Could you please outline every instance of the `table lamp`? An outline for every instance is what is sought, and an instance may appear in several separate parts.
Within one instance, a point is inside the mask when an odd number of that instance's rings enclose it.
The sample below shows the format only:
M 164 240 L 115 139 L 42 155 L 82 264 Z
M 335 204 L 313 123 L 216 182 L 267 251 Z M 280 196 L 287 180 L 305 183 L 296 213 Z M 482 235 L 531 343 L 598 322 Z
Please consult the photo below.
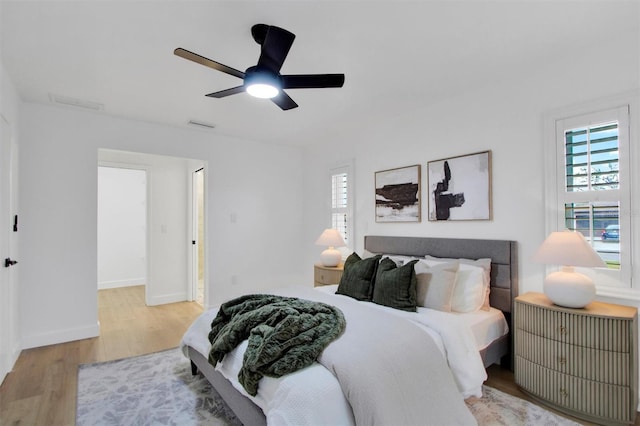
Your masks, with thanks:
M 573 308 L 582 308 L 595 299 L 596 288 L 592 279 L 581 273 L 575 272 L 574 267 L 605 267 L 606 265 L 599 255 L 579 232 L 564 231 L 560 232 L 552 232 L 541 245 L 532 260 L 540 263 L 562 265 L 561 270 L 548 274 L 544 281 L 544 292 L 551 301 L 556 305 Z
M 323 266 L 327 266 L 334 267 L 338 265 L 342 259 L 342 255 L 340 251 L 336 250 L 335 247 L 341 247 L 346 245 L 339 231 L 335 229 L 328 228 L 324 230 L 315 243 L 317 245 L 329 247 L 321 253 L 321 262 Z

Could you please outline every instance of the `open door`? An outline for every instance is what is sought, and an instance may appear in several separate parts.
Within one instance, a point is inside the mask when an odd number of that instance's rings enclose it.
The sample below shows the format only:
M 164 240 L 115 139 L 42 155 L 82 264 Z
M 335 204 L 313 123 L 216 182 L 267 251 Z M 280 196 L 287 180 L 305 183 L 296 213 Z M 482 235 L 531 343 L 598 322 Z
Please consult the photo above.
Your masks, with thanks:
M 17 205 L 17 146 L 12 140 L 9 124 L 0 114 L 0 262 L 0 384 L 12 368 L 17 356 L 16 337 L 18 300 L 16 281 L 17 263 L 15 259 L 17 255 L 17 236 L 18 226 Z
M 205 246 L 204 201 L 204 181 L 205 169 L 201 168 L 193 172 L 192 177 L 192 208 L 193 216 L 192 221 L 193 225 L 192 234 L 192 257 L 193 261 L 192 270 L 192 300 L 204 306 L 205 294 Z

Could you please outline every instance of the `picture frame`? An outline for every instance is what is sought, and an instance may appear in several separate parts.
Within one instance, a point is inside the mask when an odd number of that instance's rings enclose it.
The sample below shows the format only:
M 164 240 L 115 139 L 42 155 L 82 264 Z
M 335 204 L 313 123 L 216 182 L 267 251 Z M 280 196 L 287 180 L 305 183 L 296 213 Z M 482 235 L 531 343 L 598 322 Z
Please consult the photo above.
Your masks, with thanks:
M 428 216 L 428 221 L 492 220 L 492 201 L 491 150 L 427 162 L 427 167 L 429 199 Z
M 410 166 L 386 170 L 375 172 L 375 208 L 376 222 L 421 222 L 421 167 L 419 164 Z

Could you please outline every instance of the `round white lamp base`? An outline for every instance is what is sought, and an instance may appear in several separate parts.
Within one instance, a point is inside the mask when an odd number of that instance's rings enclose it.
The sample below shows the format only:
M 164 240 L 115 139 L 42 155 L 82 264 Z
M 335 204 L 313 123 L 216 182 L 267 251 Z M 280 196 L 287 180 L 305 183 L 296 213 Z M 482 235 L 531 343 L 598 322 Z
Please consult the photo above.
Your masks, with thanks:
M 331 247 L 321 252 L 321 262 L 323 266 L 334 267 L 338 265 L 342 259 L 341 252 Z
M 568 271 L 563 268 L 563 270 L 549 274 L 544 281 L 544 292 L 549 299 L 555 304 L 560 306 L 572 308 L 583 308 L 594 300 L 596 292 L 595 284 L 590 278 L 582 274 L 572 271 Z

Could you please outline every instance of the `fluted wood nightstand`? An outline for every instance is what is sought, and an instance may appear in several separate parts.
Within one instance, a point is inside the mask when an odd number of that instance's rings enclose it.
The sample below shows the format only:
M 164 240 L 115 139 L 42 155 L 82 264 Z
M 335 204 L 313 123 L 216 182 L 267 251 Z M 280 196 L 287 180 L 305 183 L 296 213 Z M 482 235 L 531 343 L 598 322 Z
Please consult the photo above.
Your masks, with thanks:
M 314 264 L 314 287 L 320 286 L 329 285 L 339 284 L 343 271 L 343 265 L 342 263 L 335 267 L 330 267 L 319 264 Z
M 573 416 L 598 423 L 615 424 L 634 424 L 638 401 L 638 329 L 637 308 L 597 302 L 593 302 L 582 309 L 565 308 L 553 304 L 543 293 L 528 293 L 515 298 L 515 382 L 526 392 L 544 404 Z

